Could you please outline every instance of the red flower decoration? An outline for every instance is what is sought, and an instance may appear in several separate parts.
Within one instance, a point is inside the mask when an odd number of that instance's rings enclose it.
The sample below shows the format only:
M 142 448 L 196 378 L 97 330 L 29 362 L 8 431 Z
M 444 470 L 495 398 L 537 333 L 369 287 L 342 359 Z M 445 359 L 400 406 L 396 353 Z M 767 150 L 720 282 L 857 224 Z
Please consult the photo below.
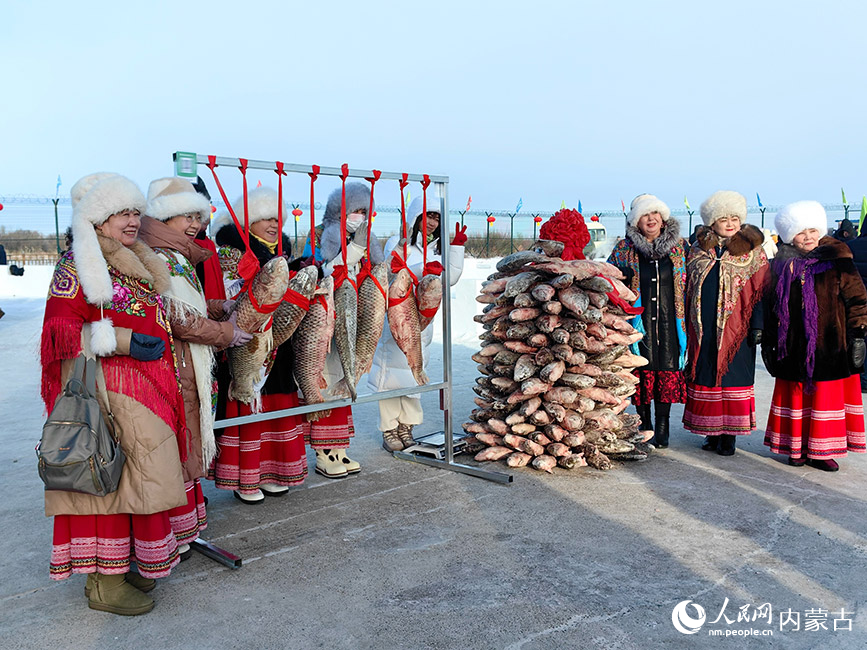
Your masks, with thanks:
M 540 229 L 540 238 L 561 241 L 565 246 L 562 256 L 563 260 L 578 259 L 585 259 L 583 252 L 584 247 L 590 242 L 590 236 L 583 217 L 576 209 L 561 209 L 552 216 Z

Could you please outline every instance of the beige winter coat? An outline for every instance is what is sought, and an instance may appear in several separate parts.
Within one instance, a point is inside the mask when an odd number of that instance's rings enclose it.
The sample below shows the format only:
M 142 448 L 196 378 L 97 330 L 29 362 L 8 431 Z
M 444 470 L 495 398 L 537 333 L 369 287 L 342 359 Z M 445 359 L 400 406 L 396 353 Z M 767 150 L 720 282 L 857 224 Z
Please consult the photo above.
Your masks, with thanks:
M 176 435 L 168 425 L 144 405 L 125 395 L 109 391 L 108 400 L 126 459 L 118 491 L 102 497 L 63 491 L 45 491 L 45 511 L 47 516 L 61 515 L 118 514 L 122 513 L 151 514 L 186 505 L 186 498 Z M 168 272 L 163 262 L 144 243 L 138 242 L 127 248 L 116 241 L 99 236 L 99 243 L 105 260 L 122 273 L 151 281 L 159 294 L 165 292 L 169 284 Z M 116 355 L 128 355 L 131 330 L 115 327 L 118 344 Z M 72 370 L 74 360 L 64 360 L 62 364 L 62 380 L 64 385 Z M 100 398 L 104 405 L 105 395 L 101 394 Z

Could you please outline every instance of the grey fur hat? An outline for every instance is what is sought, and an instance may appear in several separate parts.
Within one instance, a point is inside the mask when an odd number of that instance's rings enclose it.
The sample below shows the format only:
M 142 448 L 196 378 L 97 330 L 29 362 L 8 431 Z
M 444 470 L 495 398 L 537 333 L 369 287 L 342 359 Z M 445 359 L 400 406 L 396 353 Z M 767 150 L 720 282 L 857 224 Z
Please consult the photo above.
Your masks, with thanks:
M 359 182 L 348 182 L 345 187 L 346 189 L 346 209 L 347 215 L 361 209 L 368 210 L 370 206 L 370 190 L 367 184 Z M 329 194 L 323 218 L 323 223 L 326 224 L 330 221 L 335 221 L 339 223 L 341 216 L 341 205 L 342 197 L 341 188 L 337 188 Z M 373 211 L 376 209 L 374 202 Z
M 337 188 L 329 195 L 322 222 L 323 230 L 320 242 L 322 259 L 326 262 L 333 260 L 341 251 L 340 223 L 341 213 L 341 189 Z M 348 214 L 361 209 L 369 210 L 370 206 L 370 191 L 368 185 L 358 182 L 346 183 L 346 209 Z M 370 253 L 370 260 L 374 265 L 384 261 L 383 248 L 375 234 L 371 232 Z

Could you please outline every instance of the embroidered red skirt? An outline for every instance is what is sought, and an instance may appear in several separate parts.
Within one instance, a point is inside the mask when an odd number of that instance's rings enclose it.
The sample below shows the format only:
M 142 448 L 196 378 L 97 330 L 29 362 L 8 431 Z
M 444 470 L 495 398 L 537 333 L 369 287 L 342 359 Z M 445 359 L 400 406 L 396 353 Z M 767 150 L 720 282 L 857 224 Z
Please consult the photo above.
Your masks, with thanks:
M 58 515 L 54 517 L 53 545 L 50 566 L 50 577 L 55 580 L 67 579 L 72 573 L 122 574 L 129 571 L 131 563 L 136 563 L 140 574 L 149 578 L 167 577 L 180 560 L 177 551 L 178 544 L 170 524 L 168 511 L 147 515 L 120 514 L 108 515 Z
M 756 427 L 754 386 L 738 387 L 708 387 L 687 382 L 687 397 L 684 409 L 683 424 L 686 429 L 697 434 L 709 436 L 725 434 L 732 435 L 748 435 Z
M 271 483 L 283 486 L 290 486 L 302 484 L 308 474 L 304 433 L 303 416 L 294 415 L 225 428 L 218 440 L 218 454 L 208 477 L 214 479 L 217 488 L 238 491 L 243 494 L 254 494 L 259 488 L 260 483 Z M 299 405 L 297 393 L 262 395 L 262 412 L 292 408 Z M 250 406 L 229 399 L 226 406 L 226 418 L 251 415 Z
M 344 449 L 349 447 L 351 438 L 354 437 L 354 428 L 351 407 L 347 406 L 333 409 L 329 416 L 313 422 L 305 422 L 305 439 L 313 449 Z
M 184 483 L 187 499 L 187 505 L 169 510 L 169 520 L 179 544 L 188 544 L 198 537 L 200 531 L 207 528 L 207 515 L 204 497 L 199 478 Z
M 636 386 L 636 392 L 632 398 L 633 404 L 640 405 L 650 404 L 655 401 L 663 403 L 684 403 L 686 399 L 686 382 L 682 371 L 661 371 L 638 369 L 632 372 L 639 378 L 639 382 Z
M 804 383 L 776 379 L 764 443 L 774 452 L 798 458 L 804 456 L 813 459 L 824 459 L 844 457 L 847 451 L 865 453 L 865 426 L 859 375 L 853 375 L 845 379 L 816 382 L 814 394 L 804 393 Z

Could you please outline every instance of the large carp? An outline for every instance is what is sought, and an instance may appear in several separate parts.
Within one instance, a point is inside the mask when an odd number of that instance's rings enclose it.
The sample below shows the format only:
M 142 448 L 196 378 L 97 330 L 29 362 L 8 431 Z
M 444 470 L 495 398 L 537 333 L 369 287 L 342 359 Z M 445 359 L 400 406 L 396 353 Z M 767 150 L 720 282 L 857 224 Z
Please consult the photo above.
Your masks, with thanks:
M 254 278 L 247 292 L 240 295 L 234 305 L 232 312 L 238 315 L 236 322 L 239 328 L 254 334 L 253 340 L 242 346 L 227 349 L 232 380 L 229 390 L 229 397 L 238 401 L 253 405 L 253 410 L 257 412 L 264 365 L 274 347 L 272 329 L 260 331 L 270 318 L 272 313 L 262 313 L 255 308 L 250 294 L 255 298 L 255 302 L 261 307 L 279 301 L 285 292 L 289 281 L 289 271 L 285 258 L 277 257 L 266 263 Z
M 334 290 L 334 304 L 336 315 L 334 338 L 344 376 L 346 380 L 345 386 L 353 400 L 356 399 L 356 346 L 358 299 L 357 291 L 353 283 L 355 278 L 349 275 L 340 286 Z
M 236 323 L 239 328 L 249 333 L 254 333 L 260 330 L 267 322 L 272 313 L 262 313 L 254 308 L 249 293 L 251 292 L 260 307 L 272 304 L 280 300 L 285 293 L 289 282 L 289 269 L 284 257 L 275 257 L 267 262 L 255 276 L 248 291 L 239 295 L 230 313 L 238 313 Z
M 355 354 L 355 380 L 356 386 L 362 375 L 370 371 L 377 345 L 382 333 L 386 314 L 388 283 L 388 263 L 384 262 L 372 267 L 371 275 L 365 277 L 358 287 L 358 303 Z M 335 396 L 347 397 L 351 394 L 344 376 L 335 386 L 332 392 Z
M 438 275 L 430 274 L 423 277 L 416 288 L 416 301 L 419 313 L 420 330 L 424 331 L 433 320 L 442 301 L 442 297 L 443 289 L 441 277 Z M 428 313 L 427 317 L 424 313 Z
M 301 307 L 285 299 L 274 312 L 272 326 L 274 347 L 277 347 L 290 338 L 298 327 L 307 312 Z M 296 275 L 289 280 L 288 287 L 301 295 L 304 299 L 309 300 L 315 291 L 318 271 L 315 266 L 308 266 L 298 271 Z
M 325 401 L 321 391 L 326 387 L 323 373 L 335 326 L 335 320 L 332 277 L 326 277 L 316 290 L 309 310 L 301 322 L 291 340 L 295 357 L 294 375 L 298 386 L 308 404 L 320 403 Z M 330 415 L 330 409 L 306 414 L 309 422 Z
M 423 368 L 423 359 L 421 339 L 421 329 L 417 305 L 412 294 L 412 281 L 407 269 L 402 268 L 395 276 L 388 290 L 389 305 L 388 310 L 388 319 L 390 331 L 398 346 L 406 356 L 408 364 L 418 385 L 424 385 L 428 383 L 428 378 Z

